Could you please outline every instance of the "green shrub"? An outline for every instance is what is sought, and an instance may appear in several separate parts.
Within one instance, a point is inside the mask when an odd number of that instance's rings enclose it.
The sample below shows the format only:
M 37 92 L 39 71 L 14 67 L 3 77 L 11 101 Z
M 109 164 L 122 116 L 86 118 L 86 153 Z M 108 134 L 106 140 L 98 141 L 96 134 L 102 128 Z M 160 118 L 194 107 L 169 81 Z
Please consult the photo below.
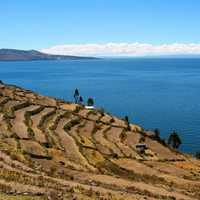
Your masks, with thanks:
M 89 99 L 88 97 L 87 104 L 89 106 L 93 106 L 94 104 L 94 99 L 90 97 Z
M 198 159 L 200 159 L 200 151 L 196 152 L 195 158 L 196 157 Z

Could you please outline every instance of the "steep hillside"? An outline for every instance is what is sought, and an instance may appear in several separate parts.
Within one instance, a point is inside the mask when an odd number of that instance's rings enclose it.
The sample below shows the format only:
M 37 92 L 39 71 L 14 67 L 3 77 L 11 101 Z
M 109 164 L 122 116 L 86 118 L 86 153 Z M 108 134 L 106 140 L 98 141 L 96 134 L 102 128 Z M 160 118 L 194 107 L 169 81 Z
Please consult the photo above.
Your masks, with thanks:
M 7 85 L 0 83 L 0 199 L 9 200 L 28 200 L 32 199 L 37 200 L 73 200 L 77 199 L 90 200 L 94 199 L 115 200 L 140 200 L 144 199 L 153 200 L 158 199 L 181 200 L 196 200 L 200 199 L 200 161 L 196 160 L 188 155 L 182 154 L 173 150 L 153 139 L 153 133 L 147 132 L 140 127 L 131 123 L 130 127 L 122 120 L 97 110 L 88 110 L 81 106 L 52 98 L 43 96 L 15 86 Z M 143 137 L 143 142 L 147 147 L 144 152 L 138 150 L 136 146 Z
M 71 60 L 88 59 L 95 59 L 91 57 L 86 57 L 63 55 L 52 55 L 40 52 L 41 51 L 31 50 L 26 50 L 8 49 L 0 49 L 0 61 L 25 61 L 42 60 Z

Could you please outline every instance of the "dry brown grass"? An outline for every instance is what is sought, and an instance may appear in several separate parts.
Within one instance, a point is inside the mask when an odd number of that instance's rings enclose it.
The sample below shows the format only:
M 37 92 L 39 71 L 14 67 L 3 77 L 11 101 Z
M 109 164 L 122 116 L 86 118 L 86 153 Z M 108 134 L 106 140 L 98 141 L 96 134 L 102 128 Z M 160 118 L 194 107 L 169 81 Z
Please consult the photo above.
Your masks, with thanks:
M 17 200 L 17 198 L 24 200 L 47 200 L 84 199 L 89 200 L 96 199 L 123 200 L 147 199 L 152 200 L 159 199 L 196 200 L 200 199 L 200 194 L 199 190 L 200 186 L 200 162 L 188 155 L 181 154 L 172 150 L 160 143 L 150 138 L 144 129 L 131 123 L 127 130 L 127 124 L 122 120 L 108 114 L 101 110 L 94 110 L 90 111 L 81 106 L 44 96 L 13 86 L 4 86 L 0 85 L 0 178 L 0 199 L 11 200 Z M 141 137 L 145 137 L 145 143 L 148 147 L 142 155 L 136 152 L 136 145 Z M 39 135 L 43 135 L 46 139 L 44 144 L 41 139 Z

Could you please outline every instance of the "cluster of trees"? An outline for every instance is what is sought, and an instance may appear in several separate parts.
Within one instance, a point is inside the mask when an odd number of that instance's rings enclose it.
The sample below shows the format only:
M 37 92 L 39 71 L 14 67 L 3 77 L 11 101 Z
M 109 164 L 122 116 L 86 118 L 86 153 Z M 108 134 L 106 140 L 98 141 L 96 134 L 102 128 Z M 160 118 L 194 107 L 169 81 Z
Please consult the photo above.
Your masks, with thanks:
M 178 149 L 179 147 L 182 143 L 181 139 L 179 135 L 176 131 L 173 131 L 169 136 L 167 143 L 170 146 L 175 149 Z M 155 135 L 154 133 L 153 139 L 154 139 L 158 141 L 163 144 L 166 144 L 165 140 L 161 139 L 160 134 L 160 133 L 159 129 L 155 129 L 154 131 Z M 130 124 L 128 116 L 125 116 L 124 119 L 125 123 L 126 122 L 128 130 L 130 130 Z
M 167 144 L 173 148 L 176 149 L 178 149 L 182 143 L 182 141 L 179 135 L 176 131 L 171 132 L 168 138 L 167 142 L 163 139 L 160 137 L 160 130 L 156 128 L 154 131 L 154 135 L 151 137 L 155 140 L 156 140 L 161 143 L 165 145 Z M 126 122 L 128 129 L 130 129 L 129 120 L 128 116 L 125 116 L 124 119 L 125 123 Z M 198 151 L 197 153 L 196 151 L 195 157 L 198 159 L 200 159 L 200 151 Z M 144 142 L 141 137 L 140 142 Z
M 173 131 L 170 135 L 168 139 L 168 144 L 174 148 L 174 149 L 178 149 L 179 147 L 182 143 L 181 139 L 179 135 L 176 131 Z
M 174 149 L 178 149 L 182 143 L 181 139 L 179 135 L 176 131 L 174 131 L 169 135 L 168 139 L 167 144 L 174 148 Z M 154 134 L 153 139 L 154 139 L 164 144 L 164 143 L 166 144 L 165 140 L 161 139 L 160 137 L 160 133 L 159 129 L 155 129 L 154 132 Z M 196 151 L 195 157 L 198 159 L 200 159 L 200 151 L 198 151 L 197 153 Z
M 74 92 L 74 100 L 76 104 L 83 104 L 84 102 L 83 98 L 80 94 L 78 89 L 76 88 Z M 94 104 L 94 99 L 90 97 L 89 97 L 87 101 L 87 105 L 89 106 L 93 106 Z
M 81 95 L 80 97 L 79 91 L 76 87 L 74 94 L 74 99 L 76 104 L 82 104 L 83 103 L 83 99 Z
M 173 131 L 169 136 L 167 142 L 168 145 L 175 149 L 178 149 L 182 143 L 182 141 L 179 135 L 176 131 Z M 164 144 L 166 144 L 165 140 L 161 139 L 160 134 L 160 133 L 159 129 L 155 129 L 154 132 L 154 134 L 153 139 L 154 139 Z

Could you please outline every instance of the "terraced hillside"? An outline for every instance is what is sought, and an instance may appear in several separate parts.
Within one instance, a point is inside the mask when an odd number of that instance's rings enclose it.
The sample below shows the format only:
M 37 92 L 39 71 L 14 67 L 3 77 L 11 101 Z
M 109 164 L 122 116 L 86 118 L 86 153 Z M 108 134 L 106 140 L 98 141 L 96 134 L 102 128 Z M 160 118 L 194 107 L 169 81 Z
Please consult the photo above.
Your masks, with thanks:
M 109 200 L 129 200 L 144 199 L 153 200 L 157 199 L 182 200 L 180 199 L 196 200 L 200 199 L 200 161 L 196 160 L 190 156 L 182 154 L 171 149 L 155 139 L 154 134 L 146 131 L 136 125 L 131 124 L 129 125 L 122 120 L 97 110 L 88 110 L 81 106 L 55 99 L 39 95 L 30 91 L 1 83 L 0 86 L 0 199 L 7 200 L 28 200 L 32 199 L 37 200 L 73 200 L 77 199 L 90 200 L 94 199 Z M 142 140 L 146 147 L 145 151 L 140 151 L 135 147 Z

